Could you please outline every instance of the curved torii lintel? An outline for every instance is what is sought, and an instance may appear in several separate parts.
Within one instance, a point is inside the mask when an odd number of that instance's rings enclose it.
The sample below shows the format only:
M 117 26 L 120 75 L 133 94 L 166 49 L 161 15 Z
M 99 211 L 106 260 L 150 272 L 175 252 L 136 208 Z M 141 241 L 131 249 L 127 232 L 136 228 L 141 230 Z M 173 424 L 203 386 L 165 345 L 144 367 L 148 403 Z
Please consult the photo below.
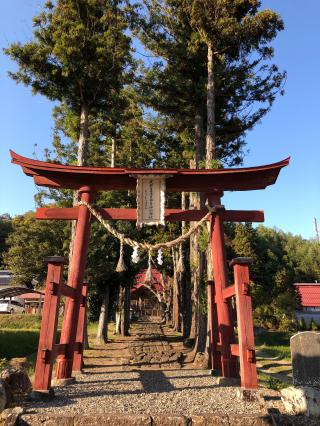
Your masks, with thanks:
M 275 163 L 256 167 L 213 169 L 140 169 L 118 168 L 84 167 L 51 163 L 31 159 L 21 156 L 10 150 L 11 157 L 13 163 L 21 166 L 25 174 L 32 177 L 37 185 L 59 188 L 79 189 L 84 186 L 89 186 L 95 191 L 120 190 L 136 190 L 136 179 L 133 175 L 141 174 L 160 175 L 167 176 L 166 190 L 173 192 L 205 192 L 209 193 L 217 190 L 222 191 L 239 191 L 263 189 L 275 183 L 281 169 L 289 164 L 290 157 Z

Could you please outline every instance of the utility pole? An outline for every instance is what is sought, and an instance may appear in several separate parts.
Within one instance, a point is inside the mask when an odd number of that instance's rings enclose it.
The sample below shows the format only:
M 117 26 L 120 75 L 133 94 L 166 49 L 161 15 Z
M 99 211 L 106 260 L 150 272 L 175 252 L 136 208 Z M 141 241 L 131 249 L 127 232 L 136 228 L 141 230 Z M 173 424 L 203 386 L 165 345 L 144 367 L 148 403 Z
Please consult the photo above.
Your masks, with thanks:
M 318 244 L 319 244 L 320 240 L 319 242 L 319 235 L 317 221 L 316 217 L 314 217 L 314 221 L 315 233 L 315 237 Z

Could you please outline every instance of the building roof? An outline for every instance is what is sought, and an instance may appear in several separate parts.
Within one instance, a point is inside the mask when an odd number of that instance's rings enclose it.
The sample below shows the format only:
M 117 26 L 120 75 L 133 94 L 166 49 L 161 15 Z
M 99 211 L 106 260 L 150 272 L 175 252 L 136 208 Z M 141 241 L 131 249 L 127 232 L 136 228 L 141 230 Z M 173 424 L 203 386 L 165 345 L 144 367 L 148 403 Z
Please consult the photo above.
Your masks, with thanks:
M 257 167 L 214 169 L 141 169 L 84 167 L 44 162 L 27 158 L 10 151 L 12 162 L 21 166 L 25 174 L 32 177 L 37 185 L 58 188 L 78 189 L 88 185 L 92 190 L 136 190 L 136 178 L 138 174 L 161 175 L 166 176 L 166 190 L 176 192 L 186 191 L 191 192 L 212 192 L 216 190 L 223 191 L 239 191 L 263 189 L 275 183 L 281 169 L 289 164 L 290 157 L 272 164 Z
M 147 288 L 149 287 L 153 289 L 156 293 L 163 293 L 164 289 L 162 282 L 162 279 L 161 274 L 156 268 L 152 268 L 152 282 L 147 284 Z M 146 288 L 145 283 L 145 278 L 147 270 L 147 268 L 136 275 L 135 279 L 135 283 L 131 290 L 131 294 L 133 295 L 140 289 Z
M 318 283 L 295 283 L 294 285 L 298 294 L 300 298 L 302 308 L 303 307 L 320 307 L 320 284 Z
M 4 288 L 0 289 L 0 300 L 1 298 L 5 298 L 19 296 L 26 294 L 26 287 L 15 287 L 11 286 L 13 287 Z M 43 293 L 36 290 L 34 290 L 28 289 L 28 294 L 33 293 Z
M 21 294 L 21 298 L 22 298 L 26 300 L 36 300 L 41 298 L 44 299 L 44 297 L 45 293 L 42 291 L 34 291 L 30 292 Z

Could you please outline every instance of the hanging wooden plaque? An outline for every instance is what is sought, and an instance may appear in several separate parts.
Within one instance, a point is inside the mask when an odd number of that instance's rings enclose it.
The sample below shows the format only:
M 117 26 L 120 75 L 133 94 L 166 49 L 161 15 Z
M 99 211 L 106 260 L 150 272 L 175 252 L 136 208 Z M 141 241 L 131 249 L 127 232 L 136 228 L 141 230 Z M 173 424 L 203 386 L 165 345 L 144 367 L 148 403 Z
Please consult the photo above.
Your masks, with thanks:
M 165 223 L 164 219 L 165 201 L 165 190 L 166 186 L 165 181 L 165 177 L 156 175 L 137 175 L 137 227 L 141 227 L 144 225 L 164 225 Z

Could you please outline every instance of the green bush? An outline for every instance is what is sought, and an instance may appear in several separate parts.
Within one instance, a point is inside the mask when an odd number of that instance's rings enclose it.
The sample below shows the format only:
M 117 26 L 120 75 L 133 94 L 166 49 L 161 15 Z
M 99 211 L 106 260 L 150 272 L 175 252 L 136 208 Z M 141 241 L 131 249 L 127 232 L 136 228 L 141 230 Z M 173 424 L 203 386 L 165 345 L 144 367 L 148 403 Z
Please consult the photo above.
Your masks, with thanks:
M 300 321 L 299 319 L 298 327 L 299 331 L 306 331 L 307 329 L 307 327 L 304 317 L 301 317 Z
M 314 331 L 318 331 L 319 329 L 319 327 L 315 320 L 312 317 L 310 324 L 310 330 Z

